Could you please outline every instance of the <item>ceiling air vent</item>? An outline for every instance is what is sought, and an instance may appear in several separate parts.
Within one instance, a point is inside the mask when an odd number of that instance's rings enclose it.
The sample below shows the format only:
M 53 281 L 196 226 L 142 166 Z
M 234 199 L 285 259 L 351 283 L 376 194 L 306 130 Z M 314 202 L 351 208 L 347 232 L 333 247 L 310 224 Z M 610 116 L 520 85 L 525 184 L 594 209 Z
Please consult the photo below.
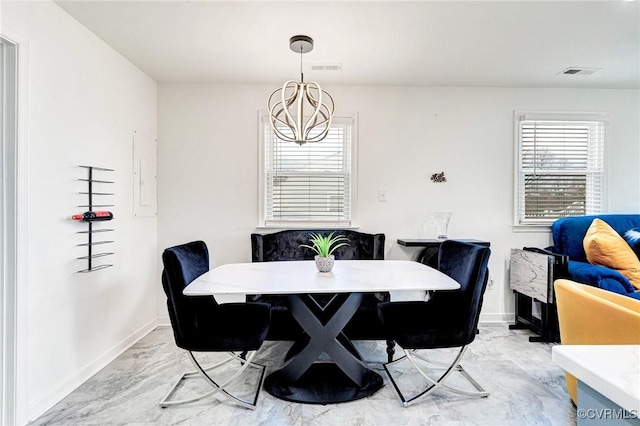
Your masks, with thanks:
M 310 64 L 310 69 L 313 71 L 341 71 L 342 67 L 342 64 Z
M 569 67 L 560 73 L 560 74 L 569 75 L 590 75 L 602 69 L 600 68 L 593 68 L 573 67 Z

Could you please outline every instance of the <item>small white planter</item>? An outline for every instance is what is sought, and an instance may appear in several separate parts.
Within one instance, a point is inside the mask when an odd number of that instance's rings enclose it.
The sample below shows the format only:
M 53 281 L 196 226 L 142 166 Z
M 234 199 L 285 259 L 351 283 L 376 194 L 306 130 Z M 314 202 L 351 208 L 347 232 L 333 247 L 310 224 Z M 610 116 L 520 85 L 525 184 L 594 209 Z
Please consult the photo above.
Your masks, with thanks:
M 315 258 L 315 263 L 317 268 L 319 272 L 331 272 L 332 269 L 334 265 L 334 255 L 330 255 L 329 257 L 323 257 L 316 255 Z

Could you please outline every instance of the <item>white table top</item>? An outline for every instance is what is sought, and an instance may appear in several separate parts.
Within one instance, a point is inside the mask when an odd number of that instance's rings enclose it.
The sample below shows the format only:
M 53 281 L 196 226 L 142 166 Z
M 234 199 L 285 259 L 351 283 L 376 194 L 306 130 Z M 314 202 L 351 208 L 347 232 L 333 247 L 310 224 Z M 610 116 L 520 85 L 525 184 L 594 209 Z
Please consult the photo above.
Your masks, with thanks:
M 552 347 L 552 359 L 557 364 L 572 375 L 612 401 L 628 411 L 640 412 L 640 345 L 561 345 Z
M 317 271 L 314 261 L 293 261 L 226 264 L 215 268 L 199 277 L 184 289 L 183 295 L 214 295 L 219 302 L 240 301 L 246 294 L 289 294 L 390 291 L 392 295 L 392 300 L 412 300 L 424 298 L 425 290 L 453 290 L 461 288 L 456 281 L 437 270 L 415 261 L 395 260 L 337 260 L 331 273 L 321 273 Z

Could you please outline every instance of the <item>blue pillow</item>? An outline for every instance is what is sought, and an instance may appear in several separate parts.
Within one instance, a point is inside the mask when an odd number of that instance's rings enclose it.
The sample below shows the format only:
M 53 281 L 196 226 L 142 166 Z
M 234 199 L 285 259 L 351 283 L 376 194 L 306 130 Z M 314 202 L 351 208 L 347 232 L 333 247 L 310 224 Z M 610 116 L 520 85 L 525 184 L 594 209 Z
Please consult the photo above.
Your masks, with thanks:
M 640 228 L 632 228 L 624 233 L 623 237 L 631 247 L 634 251 L 636 255 L 640 260 Z

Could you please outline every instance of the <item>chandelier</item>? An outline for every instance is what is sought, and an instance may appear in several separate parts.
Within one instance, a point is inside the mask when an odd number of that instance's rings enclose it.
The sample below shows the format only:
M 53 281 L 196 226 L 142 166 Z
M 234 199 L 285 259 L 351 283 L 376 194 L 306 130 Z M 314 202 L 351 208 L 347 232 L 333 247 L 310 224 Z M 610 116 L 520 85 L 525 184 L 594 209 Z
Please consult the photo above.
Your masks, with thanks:
M 301 145 L 307 142 L 318 142 L 325 138 L 329 130 L 335 107 L 332 97 L 315 82 L 305 83 L 302 70 L 302 54 L 310 52 L 313 48 L 313 38 L 303 35 L 297 35 L 290 38 L 290 50 L 300 54 L 300 82 L 289 80 L 281 88 L 274 91 L 269 98 L 268 103 L 271 126 L 279 139 Z

